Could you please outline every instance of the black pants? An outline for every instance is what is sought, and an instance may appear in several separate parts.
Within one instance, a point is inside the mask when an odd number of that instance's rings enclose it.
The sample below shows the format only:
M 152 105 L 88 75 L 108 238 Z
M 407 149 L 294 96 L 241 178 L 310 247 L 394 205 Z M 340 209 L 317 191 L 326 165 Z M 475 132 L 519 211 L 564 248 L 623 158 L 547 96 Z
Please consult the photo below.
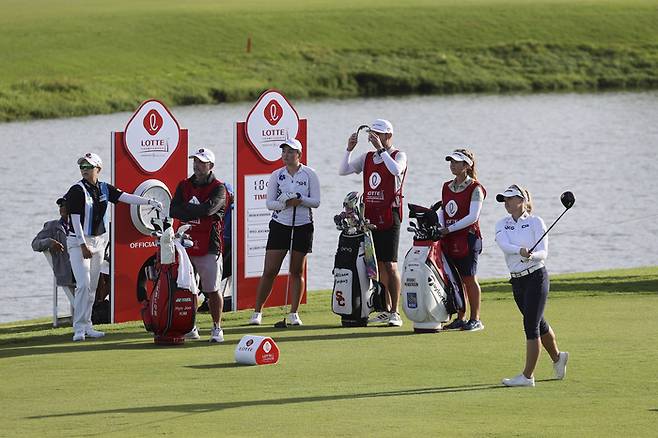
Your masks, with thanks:
M 525 334 L 527 340 L 533 340 L 545 334 L 549 331 L 549 326 L 543 316 L 549 290 L 549 278 L 545 268 L 541 268 L 525 276 L 511 279 L 512 288 L 515 302 L 522 314 Z

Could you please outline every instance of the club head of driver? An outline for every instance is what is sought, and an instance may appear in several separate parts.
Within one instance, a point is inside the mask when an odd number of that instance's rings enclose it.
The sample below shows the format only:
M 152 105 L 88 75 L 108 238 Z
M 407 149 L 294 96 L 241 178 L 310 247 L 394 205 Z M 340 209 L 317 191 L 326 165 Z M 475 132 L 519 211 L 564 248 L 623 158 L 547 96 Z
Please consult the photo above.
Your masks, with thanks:
M 278 321 L 274 324 L 274 328 L 287 328 L 287 322 L 285 318 L 283 320 L 279 321 Z
M 566 209 L 570 209 L 574 204 L 575 202 L 575 198 L 574 194 L 570 191 L 566 191 L 560 196 L 560 200 L 562 204 Z

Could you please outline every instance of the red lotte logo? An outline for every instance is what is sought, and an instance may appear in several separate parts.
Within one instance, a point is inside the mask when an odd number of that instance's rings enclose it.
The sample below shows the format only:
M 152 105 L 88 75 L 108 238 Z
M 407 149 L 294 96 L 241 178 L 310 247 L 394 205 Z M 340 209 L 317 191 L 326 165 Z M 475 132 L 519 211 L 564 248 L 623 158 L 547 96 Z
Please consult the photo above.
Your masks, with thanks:
M 156 135 L 163 125 L 163 118 L 155 109 L 151 109 L 146 115 L 143 120 L 143 125 L 147 132 L 152 136 Z
M 283 109 L 279 103 L 273 98 L 264 108 L 264 116 L 267 121 L 273 126 L 277 125 L 283 116 Z

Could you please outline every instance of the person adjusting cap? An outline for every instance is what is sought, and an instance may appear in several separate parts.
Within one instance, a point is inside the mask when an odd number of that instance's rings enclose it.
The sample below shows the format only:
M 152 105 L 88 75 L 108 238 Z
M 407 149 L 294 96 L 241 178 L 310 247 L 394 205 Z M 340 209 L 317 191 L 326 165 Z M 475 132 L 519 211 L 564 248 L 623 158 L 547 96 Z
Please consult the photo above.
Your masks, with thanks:
M 445 159 L 447 161 L 461 161 L 465 162 L 470 166 L 474 165 L 473 164 L 473 160 L 463 153 L 460 151 L 456 150 L 451 153 L 451 154 L 446 156 Z
M 77 163 L 79 165 L 85 162 L 89 163 L 89 164 L 99 168 L 103 167 L 102 166 L 102 160 L 97 154 L 88 152 L 89 153 L 85 153 L 82 157 L 78 158 Z
M 393 131 L 393 126 L 390 121 L 383 119 L 376 119 L 370 126 L 370 130 L 375 132 L 387 134 L 388 133 L 393 134 L 394 130 Z
M 526 199 L 524 192 L 518 185 L 511 185 L 502 193 L 496 194 L 496 200 L 499 202 L 504 202 L 505 198 L 514 197 L 520 197 Z
M 280 147 L 286 146 L 286 145 L 293 149 L 299 151 L 301 154 L 302 150 L 302 145 L 300 141 L 296 139 L 292 138 L 294 139 L 287 139 L 283 142 L 281 143 Z
M 215 163 L 215 157 L 214 153 L 210 150 L 206 148 L 199 148 L 196 152 L 188 157 L 189 158 L 197 158 L 201 161 L 205 163 L 209 162 L 213 164 Z

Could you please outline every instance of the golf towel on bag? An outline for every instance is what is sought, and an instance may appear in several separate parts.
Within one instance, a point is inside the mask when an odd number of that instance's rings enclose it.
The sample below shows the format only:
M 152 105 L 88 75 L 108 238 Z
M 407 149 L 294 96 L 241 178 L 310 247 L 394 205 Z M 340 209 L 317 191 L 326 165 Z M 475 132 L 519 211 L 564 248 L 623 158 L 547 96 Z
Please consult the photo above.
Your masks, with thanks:
M 464 301 L 461 281 L 456 270 L 452 269 L 441 250 L 440 242 L 422 241 L 416 241 L 405 257 L 402 280 L 402 303 L 405 314 L 412 321 L 419 323 L 434 322 L 439 323 L 446 322 L 451 315 L 464 308 Z
M 334 284 L 332 296 L 332 311 L 336 314 L 341 316 L 341 322 L 343 326 L 367 326 L 368 314 L 382 307 L 383 287 L 379 282 L 373 281 L 368 277 L 364 260 L 365 251 L 363 234 L 347 235 L 341 232 L 333 270 Z

